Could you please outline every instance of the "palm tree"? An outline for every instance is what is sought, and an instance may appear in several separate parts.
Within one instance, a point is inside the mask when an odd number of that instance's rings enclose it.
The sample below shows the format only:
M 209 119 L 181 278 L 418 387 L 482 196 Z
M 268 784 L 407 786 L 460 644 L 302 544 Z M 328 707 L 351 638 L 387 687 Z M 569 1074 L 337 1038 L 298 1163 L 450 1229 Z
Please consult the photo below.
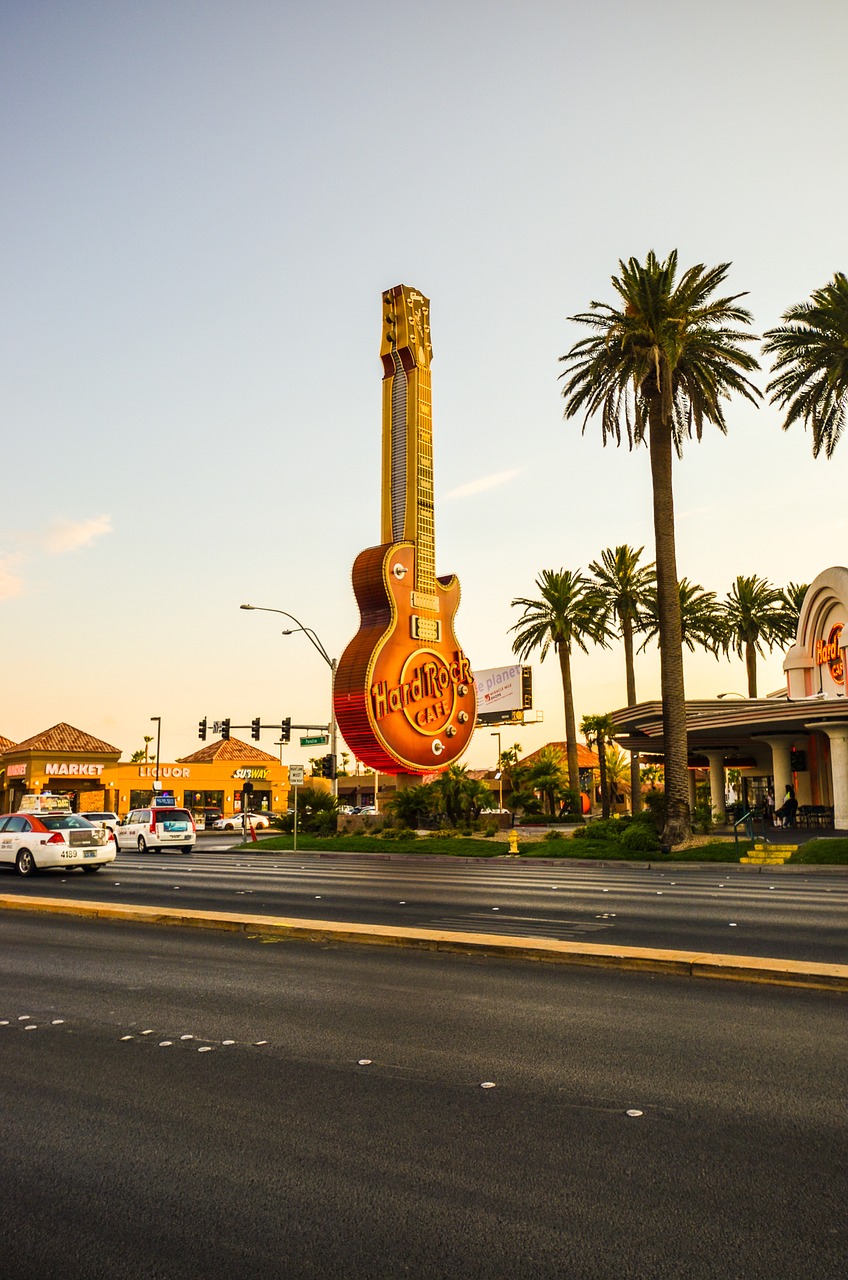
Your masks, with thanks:
M 596 750 L 599 760 L 599 780 L 601 793 L 602 817 L 606 820 L 610 815 L 610 791 L 607 775 L 607 744 L 616 728 L 609 714 L 585 715 L 581 720 L 580 728 L 588 745 Z
M 561 750 L 556 747 L 549 745 L 542 748 L 536 753 L 526 777 L 526 784 L 535 791 L 542 794 L 546 811 L 551 815 L 557 814 L 560 802 L 566 798 L 567 792 L 572 791 L 579 803 L 579 780 L 576 788 L 569 784 L 564 766 Z
M 765 333 L 764 352 L 774 358 L 772 379 L 766 390 L 771 393 L 771 402 L 788 411 L 783 426 L 785 430 L 800 419 L 812 428 L 813 456 L 817 457 L 823 446 L 828 459 L 832 454 L 844 427 L 848 405 L 848 277 L 838 271 L 831 282 L 812 293 L 811 300 L 789 308 L 782 316 L 783 325 Z
M 612 798 L 620 793 L 627 795 L 630 785 L 625 754 L 613 743 L 607 743 L 605 751 L 605 765 L 608 789 Z M 633 811 L 633 800 L 631 795 L 631 811 Z
M 637 704 L 633 645 L 635 632 L 638 628 L 645 593 L 655 581 L 654 565 L 639 565 L 644 548 L 635 549 L 625 544 L 602 551 L 600 561 L 591 561 L 589 568 L 604 599 L 608 626 L 616 625 L 624 645 L 627 706 Z M 637 752 L 630 752 L 631 792 L 635 812 L 640 806 L 639 760 Z
M 439 796 L 434 783 L 420 783 L 396 789 L 385 801 L 385 806 L 399 825 L 409 828 L 421 827 L 423 820 L 434 816 L 439 806 Z
M 800 615 L 801 608 L 808 589 L 809 584 L 794 583 L 790 581 L 782 594 L 788 617 L 788 621 L 791 620 L 792 629 L 796 634 Z
M 693 653 L 697 645 L 718 656 L 723 649 L 723 614 L 715 593 L 704 591 L 702 587 L 683 578 L 678 583 L 680 604 L 681 642 Z M 643 651 L 652 639 L 657 638 L 661 647 L 660 615 L 657 591 L 654 586 L 646 592 L 640 627 L 645 636 L 639 652 Z
M 737 304 L 742 295 L 714 296 L 726 277 L 730 263 L 711 268 L 698 264 L 677 277 L 678 254 L 675 250 L 661 263 L 652 250 L 643 264 L 634 258 L 619 263 L 620 275 L 611 279 L 622 307 L 592 301 L 590 311 L 570 318 L 593 329 L 593 334 L 576 343 L 565 356 L 565 418 L 583 413 L 583 430 L 594 414 L 600 414 L 603 444 L 610 438 L 620 445 L 623 426 L 630 446 L 647 441 L 650 452 L 661 651 L 661 682 L 666 780 L 667 814 L 662 840 L 664 848 L 681 842 L 691 830 L 688 795 L 685 701 L 673 504 L 672 451 L 681 456 L 685 437 L 701 438 L 704 420 L 727 432 L 722 402 L 735 391 L 754 403 L 760 394 L 745 375 L 760 366 L 742 344 L 755 340 L 752 335 L 731 326 L 751 323 L 750 314 Z
M 757 655 L 763 656 L 765 645 L 770 651 L 775 645 L 784 644 L 794 636 L 796 625 L 787 609 L 783 593 L 762 577 L 739 575 L 736 579 L 723 606 L 725 632 L 723 646 L 725 652 L 734 652 L 745 659 L 748 683 L 748 697 L 757 698 Z
M 576 794 L 580 791 L 574 704 L 571 668 L 571 656 L 574 645 L 588 653 L 586 640 L 606 647 L 608 631 L 598 590 L 581 572 L 543 570 L 535 585 L 540 594 L 538 598 L 517 598 L 512 600 L 511 607 L 521 607 L 524 611 L 518 622 L 510 630 L 518 633 L 513 643 L 513 652 L 523 660 L 538 648 L 542 662 L 552 645 L 559 658 L 563 691 L 569 786 Z

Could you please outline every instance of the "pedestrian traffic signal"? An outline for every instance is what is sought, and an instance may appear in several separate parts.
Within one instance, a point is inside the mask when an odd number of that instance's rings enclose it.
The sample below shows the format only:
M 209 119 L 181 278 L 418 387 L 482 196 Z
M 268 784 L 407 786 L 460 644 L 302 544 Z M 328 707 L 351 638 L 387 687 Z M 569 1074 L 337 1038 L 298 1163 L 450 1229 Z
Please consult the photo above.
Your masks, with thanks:
M 205 741 L 207 736 L 207 719 L 205 717 L 199 721 L 198 732 L 198 736 L 200 740 Z
M 329 754 L 322 758 L 322 776 L 331 779 L 335 779 L 335 755 Z
M 281 742 L 286 744 L 290 742 L 291 734 L 291 717 L 286 717 L 281 724 Z
M 251 721 L 251 734 L 252 738 L 258 741 L 260 738 L 260 724 L 261 718 L 257 717 Z
M 230 720 L 229 718 L 222 721 L 221 726 L 221 738 L 224 740 L 230 740 Z

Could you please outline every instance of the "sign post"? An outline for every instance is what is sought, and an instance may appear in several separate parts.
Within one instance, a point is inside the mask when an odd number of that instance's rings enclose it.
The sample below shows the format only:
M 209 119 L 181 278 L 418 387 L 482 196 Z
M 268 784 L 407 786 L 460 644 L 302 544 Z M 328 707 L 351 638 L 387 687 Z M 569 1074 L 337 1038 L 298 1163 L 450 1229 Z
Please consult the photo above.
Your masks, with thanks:
M 297 848 L 297 816 L 298 788 L 303 785 L 304 779 L 304 766 L 300 765 L 289 765 L 289 782 L 294 791 L 293 820 L 293 851 L 296 852 Z

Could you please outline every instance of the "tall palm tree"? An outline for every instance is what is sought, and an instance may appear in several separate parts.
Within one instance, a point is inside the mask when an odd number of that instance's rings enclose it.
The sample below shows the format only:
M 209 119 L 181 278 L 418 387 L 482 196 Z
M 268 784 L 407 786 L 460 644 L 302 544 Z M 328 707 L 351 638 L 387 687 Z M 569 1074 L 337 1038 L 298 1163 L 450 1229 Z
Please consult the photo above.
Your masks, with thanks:
M 590 310 L 570 318 L 594 330 L 561 358 L 565 363 L 565 418 L 583 413 L 583 428 L 596 413 L 600 415 L 603 442 L 610 438 L 620 445 L 623 426 L 630 446 L 647 442 L 650 452 L 661 650 L 661 681 L 666 779 L 667 816 L 662 839 L 665 848 L 681 842 L 691 830 L 688 796 L 685 702 L 673 504 L 672 453 L 681 454 L 686 437 L 701 439 L 704 420 L 727 432 L 722 402 L 735 391 L 754 403 L 760 394 L 745 374 L 760 367 L 743 345 L 755 338 L 733 326 L 750 324 L 750 314 L 737 304 L 742 295 L 714 296 L 725 280 L 730 263 L 711 268 L 698 264 L 677 277 L 678 256 L 675 250 L 661 263 L 652 250 L 643 264 L 634 258 L 619 263 L 620 275 L 611 277 L 621 307 L 592 301 Z
M 725 652 L 732 651 L 745 659 L 748 683 L 748 697 L 757 698 L 757 655 L 764 656 L 764 646 L 771 650 L 775 645 L 786 644 L 794 636 L 796 624 L 787 608 L 783 593 L 764 578 L 739 575 L 736 579 L 723 605 L 723 614 L 725 631 L 723 645 Z
M 611 716 L 607 714 L 585 715 L 581 720 L 580 727 L 588 745 L 595 749 L 599 759 L 599 780 L 601 793 L 602 817 L 606 820 L 610 815 L 610 791 L 607 775 L 607 764 L 608 744 L 615 729 Z
M 678 582 L 681 626 L 681 643 L 694 653 L 696 646 L 703 647 L 717 657 L 723 649 L 723 616 L 720 604 L 714 592 L 704 591 L 702 587 L 684 578 Z M 656 586 L 646 591 L 640 623 L 640 631 L 646 636 L 639 650 L 644 650 L 652 639 L 657 638 L 662 647 L 659 603 Z
M 617 627 L 624 645 L 627 706 L 636 705 L 636 689 L 634 655 L 634 633 L 638 629 L 645 593 L 655 581 L 654 565 L 641 565 L 640 561 L 644 548 L 634 549 L 626 544 L 603 550 L 599 561 L 590 562 L 589 568 L 604 599 L 608 625 Z M 634 813 L 640 806 L 641 794 L 638 753 L 630 752 L 631 791 Z
M 797 633 L 797 629 L 802 605 L 810 584 L 795 583 L 790 581 L 787 585 L 782 594 L 788 617 L 791 622 L 793 632 Z
M 542 662 L 552 645 L 559 659 L 563 691 L 569 788 L 578 794 L 580 790 L 571 664 L 572 650 L 576 646 L 588 653 L 586 640 L 606 647 L 608 633 L 598 589 L 581 572 L 544 570 L 536 581 L 538 598 L 514 598 L 510 605 L 524 609 L 521 618 L 510 630 L 517 633 L 512 651 L 524 660 L 537 648 Z
M 774 376 L 767 388 L 772 402 L 787 410 L 784 430 L 800 419 L 812 429 L 813 456 L 817 457 L 823 446 L 828 459 L 832 454 L 844 427 L 848 408 L 848 277 L 838 271 L 831 282 L 812 293 L 811 300 L 789 308 L 782 316 L 783 325 L 765 333 L 764 352 L 774 358 L 772 371 Z

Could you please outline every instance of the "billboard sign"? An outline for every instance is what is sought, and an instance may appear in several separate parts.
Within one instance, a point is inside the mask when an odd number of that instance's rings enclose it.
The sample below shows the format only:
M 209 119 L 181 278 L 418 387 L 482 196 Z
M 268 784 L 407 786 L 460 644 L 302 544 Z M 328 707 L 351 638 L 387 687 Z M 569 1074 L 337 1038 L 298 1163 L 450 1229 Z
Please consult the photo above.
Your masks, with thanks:
M 482 718 L 495 714 L 509 718 L 508 713 L 527 708 L 532 705 L 532 691 L 529 687 L 530 668 L 518 664 L 514 665 L 480 670 L 475 672 L 475 681 L 477 692 L 478 715 Z

